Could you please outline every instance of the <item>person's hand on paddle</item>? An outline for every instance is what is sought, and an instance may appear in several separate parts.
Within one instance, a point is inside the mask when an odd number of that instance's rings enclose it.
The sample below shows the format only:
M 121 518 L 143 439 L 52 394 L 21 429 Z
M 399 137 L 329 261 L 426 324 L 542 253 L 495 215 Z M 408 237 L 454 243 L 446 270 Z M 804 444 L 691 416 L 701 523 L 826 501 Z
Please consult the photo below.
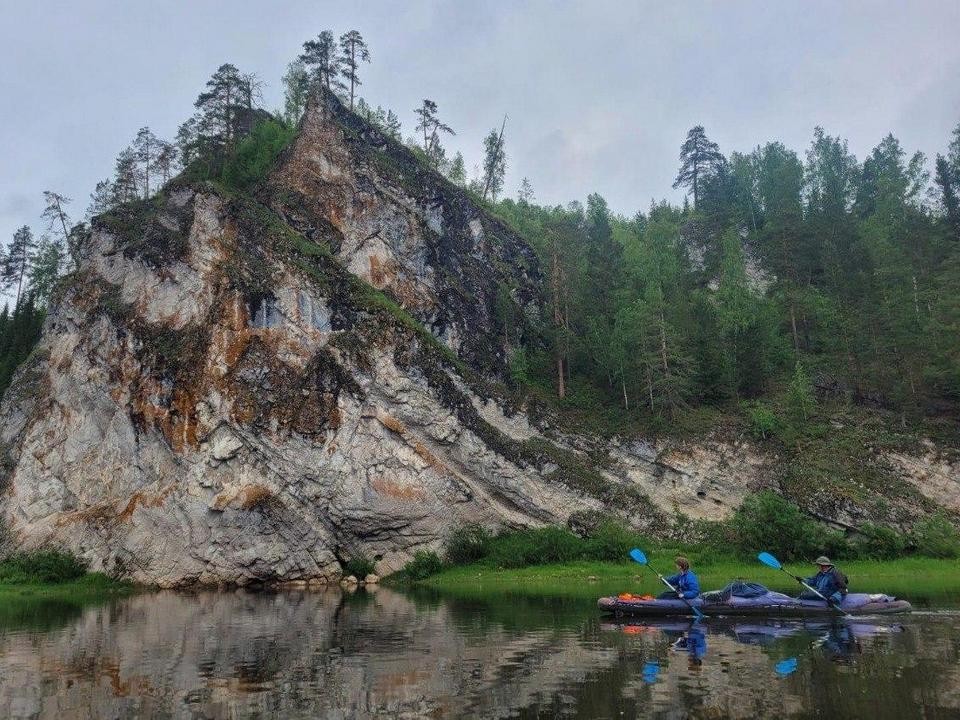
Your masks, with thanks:
M 805 581 L 805 578 L 804 578 L 800 576 L 794 575 L 794 579 L 801 583 Z

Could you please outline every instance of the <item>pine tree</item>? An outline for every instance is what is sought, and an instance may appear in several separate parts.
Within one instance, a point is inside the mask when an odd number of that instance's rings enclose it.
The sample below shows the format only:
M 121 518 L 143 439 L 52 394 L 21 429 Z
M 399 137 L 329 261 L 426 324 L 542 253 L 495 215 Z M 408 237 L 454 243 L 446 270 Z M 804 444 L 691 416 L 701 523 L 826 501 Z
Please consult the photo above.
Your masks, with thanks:
M 198 111 L 195 126 L 199 150 L 203 154 L 210 154 L 214 160 L 215 165 L 219 165 L 226 154 L 234 148 L 241 131 L 241 113 L 252 103 L 252 91 L 249 78 L 244 77 L 234 65 L 227 63 L 221 65 L 206 83 L 206 90 L 200 93 L 194 104 Z
M 455 135 L 454 131 L 447 125 L 441 122 L 437 115 L 438 108 L 436 103 L 428 99 L 424 99 L 421 107 L 414 111 L 420 120 L 415 129 L 423 132 L 423 150 L 427 157 L 435 167 L 440 167 L 442 159 L 446 156 L 439 139 L 440 133 Z
M 77 254 L 77 249 L 71 246 L 71 240 L 74 236 L 68 228 L 72 224 L 65 207 L 73 200 L 58 193 L 49 190 L 43 192 L 45 203 L 45 208 L 41 216 L 49 222 L 45 233 L 53 238 L 54 243 L 59 243 L 60 249 L 67 248 L 74 269 L 76 268 Z
M 142 127 L 138 132 L 131 147 L 134 156 L 138 164 L 137 178 L 142 180 L 143 198 L 147 200 L 150 196 L 150 183 L 151 173 L 154 168 L 158 149 L 158 141 L 149 127 Z
M 340 52 L 339 60 L 340 72 L 349 84 L 349 91 L 350 109 L 353 110 L 354 104 L 355 88 L 361 84 L 358 74 L 359 62 L 370 62 L 369 50 L 358 30 L 352 30 L 342 34 L 339 40 Z
M 155 170 L 159 177 L 160 185 L 162 186 L 166 185 L 177 170 L 178 164 L 178 149 L 175 144 L 162 140 L 157 140 L 158 145 L 154 161 Z
M 328 29 L 319 33 L 316 40 L 307 41 L 303 45 L 303 52 L 298 58 L 304 65 L 310 74 L 311 84 L 315 87 L 322 88 L 329 92 L 334 92 L 345 89 L 340 77 L 340 59 L 337 53 L 337 48 L 333 35 Z
M 714 171 L 723 159 L 717 144 L 708 139 L 703 126 L 698 125 L 690 129 L 686 139 L 681 148 L 680 156 L 681 166 L 673 186 L 675 188 L 682 186 L 689 187 L 693 191 L 694 208 L 698 205 L 700 188 L 704 179 Z

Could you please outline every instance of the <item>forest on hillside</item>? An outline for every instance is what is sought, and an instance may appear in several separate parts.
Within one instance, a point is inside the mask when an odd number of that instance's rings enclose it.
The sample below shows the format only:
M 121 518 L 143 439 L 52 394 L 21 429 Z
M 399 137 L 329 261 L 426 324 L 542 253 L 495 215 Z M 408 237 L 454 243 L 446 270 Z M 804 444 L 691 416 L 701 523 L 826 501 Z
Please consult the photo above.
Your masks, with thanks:
M 925 155 L 906 150 L 889 134 L 861 161 L 849 151 L 846 141 L 818 127 L 808 147 L 799 152 L 774 139 L 748 152 L 723 152 L 700 125 L 690 129 L 680 147 L 675 187 L 687 191 L 682 206 L 660 200 L 628 217 L 612 212 L 599 193 L 561 207 L 540 205 L 525 177 L 514 200 L 503 193 L 509 135 L 505 118 L 482 140 L 483 161 L 469 178 L 460 152 L 449 159 L 442 141 L 455 133 L 442 119 L 436 102 L 427 98 L 413 111 L 418 123 L 405 140 L 398 115 L 360 97 L 361 68 L 371 55 L 360 33 L 352 29 L 337 38 L 327 30 L 306 43 L 283 77 L 284 107 L 271 113 L 262 109 L 261 78 L 224 63 L 210 79 L 173 141 L 162 140 L 145 126 L 118 156 L 114 176 L 97 184 L 84 222 L 74 223 L 69 214 L 70 199 L 50 190 L 39 242 L 28 225 L 19 229 L 0 260 L 4 289 L 17 295 L 6 315 L 31 328 L 29 336 L 5 337 L 12 321 L 0 321 L 3 386 L 34 340 L 57 278 L 76 268 L 77 249 L 94 215 L 126 204 L 146 201 L 179 173 L 198 180 L 213 179 L 240 190 L 253 189 L 291 138 L 311 94 L 323 89 L 414 153 L 522 234 L 541 257 L 548 311 L 543 321 L 541 345 L 525 348 L 511 335 L 516 309 L 505 289 L 495 309 L 510 355 L 510 381 L 516 391 L 533 394 L 572 410 L 644 419 L 650 428 L 670 427 L 692 409 L 709 408 L 745 415 L 759 435 L 775 434 L 778 422 L 804 423 L 822 398 L 895 412 L 902 418 L 954 414 L 960 395 L 960 124 L 930 169 Z
M 688 188 L 690 200 L 679 207 L 662 201 L 630 218 L 613 215 L 599 194 L 563 207 L 541 207 L 524 198 L 496 202 L 495 209 L 532 241 L 543 261 L 552 320 L 548 352 L 518 351 L 514 365 L 518 379 L 549 387 L 559 396 L 594 393 L 594 401 L 668 414 L 690 404 L 726 404 L 784 390 L 791 406 L 803 415 L 813 389 L 868 405 L 914 413 L 953 411 L 960 396 L 960 227 L 956 193 L 960 170 L 960 125 L 954 133 L 947 155 L 937 157 L 935 181 L 931 186 L 922 153 L 907 154 L 893 135 L 886 136 L 861 163 L 848 150 L 846 141 L 818 129 L 802 157 L 776 140 L 726 157 L 699 126 L 691 129 L 681 147 L 676 185 Z

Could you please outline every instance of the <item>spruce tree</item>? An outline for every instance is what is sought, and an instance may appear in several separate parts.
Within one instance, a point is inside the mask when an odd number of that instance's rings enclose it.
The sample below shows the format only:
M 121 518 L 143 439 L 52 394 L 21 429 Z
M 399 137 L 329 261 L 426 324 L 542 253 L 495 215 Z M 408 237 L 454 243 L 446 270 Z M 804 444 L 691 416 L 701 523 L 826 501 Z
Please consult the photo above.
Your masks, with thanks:
M 451 182 L 460 187 L 464 187 L 466 183 L 466 174 L 464 160 L 462 154 L 458 151 L 451 162 L 448 172 L 448 178 Z
M 7 253 L 2 275 L 4 283 L 8 288 L 16 286 L 16 306 L 19 306 L 28 282 L 30 271 L 33 265 L 36 244 L 29 226 L 23 225 L 15 232 Z
M 958 185 L 960 185 L 960 178 L 954 174 L 947 159 L 941 155 L 937 155 L 936 164 L 935 183 L 940 189 L 942 205 L 946 222 L 951 231 L 952 239 L 960 242 L 960 199 L 958 199 Z
M 30 287 L 38 305 L 45 308 L 53 289 L 60 276 L 65 255 L 65 244 L 60 238 L 46 235 L 41 238 L 37 248 L 34 261 L 29 271 Z
M 502 189 L 506 170 L 506 155 L 504 149 L 504 140 L 503 133 L 506 120 L 499 133 L 493 128 L 484 140 L 484 159 L 483 163 L 484 177 L 484 184 L 482 196 L 485 200 L 489 193 L 492 201 L 496 202 L 497 197 Z
M 532 203 L 534 199 L 534 192 L 533 187 L 530 181 L 527 177 L 523 177 L 518 190 L 518 202 L 525 205 L 528 205 Z

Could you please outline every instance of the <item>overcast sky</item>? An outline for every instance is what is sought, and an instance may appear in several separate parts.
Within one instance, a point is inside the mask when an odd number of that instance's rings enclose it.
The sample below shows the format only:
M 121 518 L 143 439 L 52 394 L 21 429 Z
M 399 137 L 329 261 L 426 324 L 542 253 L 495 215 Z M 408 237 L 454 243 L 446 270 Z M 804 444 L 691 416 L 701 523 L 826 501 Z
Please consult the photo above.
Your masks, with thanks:
M 163 2 L 0 0 L 0 239 L 7 242 L 17 226 L 28 223 L 40 234 L 43 189 L 54 189 L 74 198 L 73 217 L 82 217 L 95 182 L 109 175 L 116 155 L 144 124 L 171 140 L 208 76 L 225 61 L 266 80 L 266 108 L 281 107 L 280 77 L 305 40 L 324 30 L 359 29 L 369 43 L 373 64 L 362 67 L 363 97 L 397 111 L 406 136 L 413 133 L 413 109 L 426 96 L 438 103 L 441 117 L 458 132 L 448 143 L 449 154 L 462 149 L 470 172 L 478 161 L 482 136 L 507 114 L 508 192 L 513 196 L 522 176 L 529 176 L 539 202 L 562 203 L 599 191 L 616 211 L 631 214 L 655 198 L 680 199 L 671 188 L 680 144 L 689 126 L 701 123 L 726 154 L 777 138 L 802 153 L 817 124 L 848 139 L 860 159 L 889 131 L 911 152 L 919 148 L 931 157 L 946 147 L 950 131 L 960 120 L 960 2 L 761 2 L 669 3 L 585 2 L 301 2 L 167 0 Z

